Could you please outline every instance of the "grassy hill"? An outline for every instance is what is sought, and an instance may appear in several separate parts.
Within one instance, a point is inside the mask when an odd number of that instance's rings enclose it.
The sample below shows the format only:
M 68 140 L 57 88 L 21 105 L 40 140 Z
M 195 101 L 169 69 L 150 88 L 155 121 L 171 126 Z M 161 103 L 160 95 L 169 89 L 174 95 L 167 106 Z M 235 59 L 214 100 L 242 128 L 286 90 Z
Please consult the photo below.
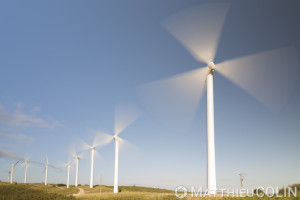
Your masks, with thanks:
M 53 200 L 60 199 L 75 199 L 72 195 L 73 193 L 77 193 L 78 189 L 73 187 L 68 189 L 65 187 L 63 188 L 56 185 L 50 185 L 46 186 L 43 184 L 36 183 L 32 184 L 12 184 L 0 182 L 0 199 L 11 200 L 23 200 L 28 199 L 32 200 L 49 199 L 50 200 L 55 199 Z
M 157 188 L 134 186 L 120 186 L 119 188 L 121 192 L 117 194 L 113 193 L 113 186 L 101 186 L 97 185 L 90 189 L 88 185 L 80 186 L 76 188 L 72 185 L 68 190 L 64 184 L 51 184 L 47 186 L 41 183 L 19 184 L 12 184 L 0 182 L 0 200 L 44 200 L 42 199 L 49 200 L 56 200 L 63 199 L 67 200 L 72 199 L 90 200 L 94 199 L 113 200 L 178 200 L 174 195 L 173 191 L 169 190 L 161 189 Z M 261 199 L 262 200 L 275 200 L 276 197 L 269 198 L 265 197 L 263 198 L 253 197 L 251 198 L 225 198 L 223 199 L 231 200 L 236 199 L 253 200 L 253 199 L 257 200 Z M 190 200 L 209 199 L 207 198 L 196 198 L 189 195 L 185 200 Z M 291 197 L 289 198 L 276 198 L 282 200 L 296 200 L 300 197 Z M 79 187 L 81 191 L 84 191 L 84 194 L 73 196 L 73 194 L 79 193 Z M 300 190 L 300 184 L 295 184 L 291 186 L 297 186 L 299 192 Z M 221 199 L 218 196 L 217 199 Z

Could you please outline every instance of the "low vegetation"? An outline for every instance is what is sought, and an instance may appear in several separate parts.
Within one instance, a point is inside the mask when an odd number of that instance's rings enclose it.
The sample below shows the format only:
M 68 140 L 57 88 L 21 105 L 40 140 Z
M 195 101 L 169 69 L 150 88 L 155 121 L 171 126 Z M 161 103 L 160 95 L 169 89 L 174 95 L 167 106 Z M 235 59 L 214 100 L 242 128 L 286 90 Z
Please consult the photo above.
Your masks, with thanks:
M 88 185 L 83 185 L 76 188 L 72 185 L 68 190 L 64 184 L 51 184 L 47 186 L 43 184 L 38 183 L 24 184 L 12 184 L 0 182 L 0 200 L 68 200 L 72 199 L 87 200 L 94 200 L 98 199 L 105 200 L 179 200 L 174 195 L 173 191 L 163 189 L 146 187 L 134 186 L 120 186 L 119 188 L 121 192 L 117 194 L 113 193 L 113 186 L 101 186 L 97 185 L 90 189 Z M 264 196 L 263 198 L 255 196 L 253 197 L 246 197 L 242 198 L 234 197 L 225 197 L 221 199 L 228 200 L 241 200 L 239 199 L 248 200 L 296 200 L 300 199 L 299 197 L 284 197 L 286 198 L 270 197 Z M 212 199 L 205 197 L 191 197 L 191 193 L 183 200 L 197 200 Z M 79 192 L 79 188 L 83 189 L 85 194 L 74 196 L 73 195 Z M 294 184 L 289 187 L 297 187 L 298 191 L 300 191 L 300 184 Z M 217 197 L 213 199 L 220 199 L 222 197 Z
M 13 184 L 3 183 L 4 182 L 0 183 L 0 200 L 53 200 L 63 200 L 76 199 L 70 194 L 73 194 L 78 189 L 74 188 L 76 190 L 68 189 L 60 189 L 55 186 L 56 187 L 50 186 L 52 185 L 46 186 L 42 184 Z

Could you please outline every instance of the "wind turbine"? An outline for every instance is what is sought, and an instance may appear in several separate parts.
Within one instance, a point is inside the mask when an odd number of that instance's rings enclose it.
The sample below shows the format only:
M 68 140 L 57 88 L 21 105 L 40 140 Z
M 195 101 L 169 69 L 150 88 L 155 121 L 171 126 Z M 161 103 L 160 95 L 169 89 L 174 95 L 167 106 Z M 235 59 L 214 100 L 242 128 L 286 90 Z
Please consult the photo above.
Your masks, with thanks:
M 69 162 L 67 163 L 66 164 L 65 162 L 64 167 L 67 167 L 67 188 L 69 188 L 70 182 L 70 173 L 71 163 Z
M 118 177 L 119 159 L 119 146 L 122 141 L 122 143 L 126 142 L 125 140 L 120 138 L 118 135 L 118 134 L 113 135 L 113 136 L 108 134 L 100 133 L 98 132 L 96 141 L 99 141 L 101 144 L 102 145 L 108 144 L 114 140 L 115 142 L 115 158 L 114 175 L 114 193 L 118 193 Z
M 48 160 L 48 156 L 46 154 L 46 163 L 44 164 L 45 166 L 44 170 L 45 176 L 45 186 L 49 185 L 48 184 L 48 168 L 51 167 L 56 169 L 60 169 L 59 168 L 54 166 L 50 164 Z
M 225 3 L 211 3 L 201 5 L 186 9 L 169 17 L 162 22 L 163 27 L 173 35 L 192 55 L 196 60 L 206 65 L 206 67 L 197 69 L 168 78 L 145 84 L 138 88 L 139 95 L 151 112 L 161 121 L 171 126 L 179 126 L 185 128 L 189 126 L 192 120 L 205 87 L 206 81 L 207 99 L 207 187 L 211 194 L 216 194 L 216 174 L 215 151 L 214 118 L 213 74 L 217 71 L 250 94 L 270 109 L 275 112 L 286 102 L 287 98 L 291 92 L 297 77 L 298 72 L 297 65 L 297 55 L 293 48 L 289 47 L 278 49 L 234 59 L 227 60 L 217 64 L 214 63 L 214 59 L 217 49 L 218 43 L 229 5 Z
M 11 152 L 8 152 L 0 150 L 0 158 L 11 159 L 15 159 L 24 161 L 24 163 L 20 166 L 24 167 L 25 165 L 25 174 L 24 183 L 28 182 L 27 181 L 27 173 L 28 167 L 29 165 L 27 164 L 31 163 L 41 165 L 43 165 L 43 163 L 38 162 L 26 159 L 24 159 L 24 158 L 20 156 L 15 153 Z M 11 179 L 12 179 L 12 175 L 10 171 L 9 173 L 9 179 L 8 181 L 11 182 L 13 182 L 9 180 Z M 14 167 L 12 166 L 14 168 L 18 162 L 14 164 Z M 14 171 L 13 169 L 12 171 Z
M 94 164 L 95 154 L 98 152 L 94 149 L 99 146 L 101 145 L 98 142 L 97 144 L 94 138 L 94 142 L 93 140 L 92 145 L 90 145 L 84 141 L 82 139 L 81 141 L 81 145 L 83 145 L 83 150 L 90 150 L 91 152 L 91 162 L 90 179 L 90 188 L 93 188 L 94 169 Z M 75 154 L 76 156 L 75 155 L 76 163 L 76 181 L 78 184 L 77 180 L 78 176 L 78 165 L 80 157 Z
M 139 117 L 141 113 L 140 112 L 137 108 L 131 105 L 125 104 L 117 104 L 115 108 L 114 130 L 114 136 L 107 134 L 97 132 L 95 139 L 95 144 L 102 146 L 108 144 L 114 140 L 115 142 L 115 158 L 114 179 L 114 193 L 118 193 L 118 179 L 119 157 L 119 146 L 121 142 L 123 143 L 127 143 L 125 140 L 120 138 L 119 135 L 121 133 Z
M 8 171 L 8 182 L 10 182 L 11 171 Z
M 47 184 L 48 172 L 48 168 L 49 164 L 50 164 L 48 160 L 48 156 L 46 154 L 46 161 L 44 170 L 45 174 L 45 186 L 47 186 L 48 182 Z
M 25 167 L 25 170 L 24 183 L 27 183 L 27 177 L 28 167 L 30 166 L 29 163 L 31 163 L 41 165 L 45 165 L 42 163 L 38 162 L 27 159 L 23 159 L 24 161 L 24 162 L 21 166 L 21 167 Z
M 77 188 L 78 184 L 78 178 L 79 164 L 79 160 L 83 158 L 83 154 L 82 151 L 79 155 L 76 151 L 74 147 L 72 147 L 69 152 L 69 154 L 72 158 L 73 159 L 74 159 L 76 167 L 75 172 L 75 185 Z M 80 139 L 81 140 L 81 144 L 78 145 L 84 145 L 84 149 L 87 150 L 89 147 L 89 145 L 85 142 Z
M 10 182 L 12 185 L 13 181 L 13 176 L 15 172 L 15 166 L 20 162 L 18 161 L 15 163 L 11 164 L 11 172 L 10 174 L 11 176 Z
M 27 181 L 27 177 L 28 163 L 28 159 L 25 159 L 24 163 L 20 166 L 25 167 L 25 173 L 24 182 L 26 185 Z

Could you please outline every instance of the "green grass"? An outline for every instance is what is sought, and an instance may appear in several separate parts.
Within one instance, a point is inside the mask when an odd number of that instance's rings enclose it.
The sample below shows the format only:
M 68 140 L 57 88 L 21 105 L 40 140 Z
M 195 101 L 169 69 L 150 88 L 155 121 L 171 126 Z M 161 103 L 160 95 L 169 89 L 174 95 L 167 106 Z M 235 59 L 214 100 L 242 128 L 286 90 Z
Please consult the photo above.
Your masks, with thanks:
M 100 185 L 93 186 L 95 187 L 90 189 L 88 185 L 80 186 L 78 187 L 84 189 L 85 193 L 86 194 L 74 197 L 71 195 L 79 193 L 79 189 L 72 186 L 68 189 L 62 184 L 51 184 L 47 186 L 43 184 L 39 183 L 21 184 L 12 184 L 0 182 L 0 200 L 60 200 L 76 199 L 87 200 L 95 200 L 99 199 L 104 200 L 178 200 L 174 195 L 173 191 L 163 189 L 146 187 L 134 186 L 121 186 L 118 188 L 122 191 L 117 194 L 113 193 L 113 186 L 101 186 L 101 194 L 100 191 Z M 265 196 L 266 197 L 260 198 L 255 196 L 250 198 L 248 197 L 243 198 L 235 197 L 226 197 L 221 198 L 226 200 L 290 200 L 300 200 L 300 197 L 293 197 L 279 198 L 273 197 L 269 198 Z M 183 200 L 188 200 L 221 199 L 220 197 L 213 198 L 197 197 L 191 197 L 191 194 Z M 300 185 L 291 185 L 293 186 L 297 186 L 298 189 Z
M 66 196 L 72 191 L 60 189 L 54 189 L 54 187 L 50 185 L 48 186 L 44 186 L 41 184 L 16 184 L 0 183 L 0 200 L 53 200 L 51 199 L 58 200 L 63 199 L 67 200 L 72 199 L 76 199 L 72 196 Z
M 164 189 L 156 188 L 147 187 L 135 186 L 119 186 L 119 190 L 123 191 L 122 192 L 126 191 L 139 192 L 143 192 L 160 193 L 174 193 L 174 191 Z M 109 187 L 113 188 L 113 186 L 106 186 Z

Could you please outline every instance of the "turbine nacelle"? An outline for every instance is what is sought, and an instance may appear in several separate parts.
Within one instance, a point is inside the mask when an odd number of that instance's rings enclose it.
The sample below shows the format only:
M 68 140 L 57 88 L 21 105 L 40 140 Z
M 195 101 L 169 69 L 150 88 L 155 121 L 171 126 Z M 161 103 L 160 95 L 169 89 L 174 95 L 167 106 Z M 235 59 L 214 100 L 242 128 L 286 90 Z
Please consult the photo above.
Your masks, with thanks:
M 81 158 L 78 156 L 76 156 L 76 159 L 79 160 Z
M 216 69 L 216 67 L 214 63 L 213 62 L 209 62 L 207 66 L 212 72 Z
M 116 135 L 114 135 L 113 138 L 116 142 L 121 142 L 123 140 L 121 138 Z

